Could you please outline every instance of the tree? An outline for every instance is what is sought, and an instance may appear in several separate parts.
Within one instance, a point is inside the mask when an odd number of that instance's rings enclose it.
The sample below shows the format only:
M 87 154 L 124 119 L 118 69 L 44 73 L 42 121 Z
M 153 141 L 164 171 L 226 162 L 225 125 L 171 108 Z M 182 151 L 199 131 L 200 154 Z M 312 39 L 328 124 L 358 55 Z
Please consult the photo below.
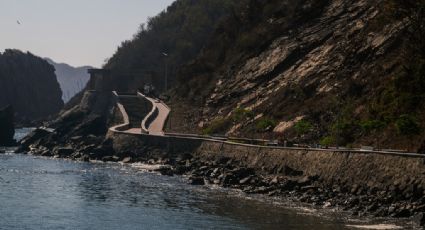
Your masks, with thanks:
M 233 8 L 240 1 L 232 0 L 177 0 L 164 11 L 154 17 L 150 18 L 146 24 L 142 24 L 132 40 L 123 42 L 112 57 L 108 61 L 104 67 L 110 69 L 125 72 L 135 71 L 152 73 L 153 77 L 153 84 L 159 89 L 165 88 L 164 74 L 166 62 L 168 67 L 168 75 L 167 82 L 170 86 L 174 81 L 177 68 L 188 63 L 198 55 L 201 50 L 208 41 L 216 26 Z M 167 53 L 168 57 L 164 57 L 163 53 Z

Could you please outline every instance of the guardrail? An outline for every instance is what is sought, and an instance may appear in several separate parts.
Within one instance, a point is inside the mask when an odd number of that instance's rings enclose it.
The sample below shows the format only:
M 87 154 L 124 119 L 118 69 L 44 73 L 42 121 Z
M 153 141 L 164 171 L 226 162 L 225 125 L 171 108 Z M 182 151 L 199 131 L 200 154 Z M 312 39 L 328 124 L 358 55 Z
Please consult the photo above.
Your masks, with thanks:
M 142 93 L 138 92 L 137 95 L 142 97 L 146 99 L 152 104 L 152 108 L 150 112 L 148 114 L 143 120 L 141 125 L 143 133 L 149 133 L 149 127 L 152 122 L 156 117 L 158 114 L 158 108 L 156 107 L 154 102 L 144 95 Z
M 255 147 L 267 149 L 279 149 L 298 150 L 322 152 L 328 151 L 337 152 L 349 152 L 365 154 L 373 154 L 392 155 L 399 156 L 414 157 L 425 158 L 425 154 L 411 153 L 401 150 L 376 150 L 358 149 L 339 147 L 341 148 L 333 147 L 325 148 L 303 147 L 294 147 L 274 146 L 270 146 L 265 144 L 271 142 L 270 140 L 258 139 L 239 138 L 231 137 L 218 137 L 201 135 L 193 134 L 165 133 L 165 136 L 172 137 L 191 139 L 210 141 L 217 142 L 222 142 L 228 144 L 234 145 Z M 245 143 L 239 142 L 234 140 L 244 140 Z M 256 141 L 263 144 L 255 144 Z M 248 141 L 253 141 L 250 143 L 246 143 Z
M 272 146 L 266 145 L 271 142 L 271 140 L 242 138 L 236 137 L 222 137 L 193 134 L 173 133 L 165 133 L 164 138 L 177 138 L 199 140 L 224 143 L 226 144 L 250 147 L 254 147 L 264 149 L 282 149 L 303 151 L 322 152 L 336 152 L 345 153 L 372 154 L 390 155 L 408 157 L 425 158 L 425 155 L 416 153 L 412 153 L 402 150 L 377 150 L 363 149 L 341 148 L 334 147 L 324 148 L 302 147 L 294 147 Z M 128 134 L 129 135 L 135 135 L 144 136 L 149 135 L 148 128 L 158 115 L 159 111 L 155 104 L 151 99 L 140 93 L 137 94 L 152 102 L 153 107 L 149 114 L 145 118 L 142 123 L 142 130 L 145 132 L 141 134 L 128 133 L 124 132 L 129 126 L 129 119 L 124 107 L 119 101 L 119 96 L 114 90 L 114 96 L 115 96 L 117 105 L 123 116 L 124 120 L 123 124 L 112 127 L 111 130 L 115 132 Z
M 148 115 L 144 121 L 144 126 L 147 131 L 148 134 L 149 132 L 149 128 L 154 120 L 157 118 L 159 111 L 157 107 L 153 107 L 155 108 L 151 111 L 150 115 L 149 113 Z
M 120 112 L 123 117 L 123 123 L 112 127 L 110 129 L 114 131 L 114 130 L 119 131 L 124 131 L 128 129 L 129 129 L 130 123 L 129 117 L 124 107 L 120 102 L 118 93 L 115 91 L 112 92 L 113 96 L 113 99 L 118 108 Z

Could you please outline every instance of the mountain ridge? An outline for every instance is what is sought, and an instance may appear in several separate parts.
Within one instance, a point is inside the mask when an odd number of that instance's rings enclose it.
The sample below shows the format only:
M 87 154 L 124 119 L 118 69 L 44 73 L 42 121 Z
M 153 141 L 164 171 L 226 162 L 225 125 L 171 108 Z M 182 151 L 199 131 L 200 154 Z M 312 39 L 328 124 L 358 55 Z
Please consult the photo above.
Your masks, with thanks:
M 63 94 L 62 98 L 66 104 L 74 96 L 79 92 L 83 90 L 89 79 L 89 75 L 87 72 L 88 69 L 92 69 L 93 67 L 88 65 L 76 67 L 70 65 L 65 63 L 58 63 L 49 58 L 43 58 L 55 67 L 55 72 Z

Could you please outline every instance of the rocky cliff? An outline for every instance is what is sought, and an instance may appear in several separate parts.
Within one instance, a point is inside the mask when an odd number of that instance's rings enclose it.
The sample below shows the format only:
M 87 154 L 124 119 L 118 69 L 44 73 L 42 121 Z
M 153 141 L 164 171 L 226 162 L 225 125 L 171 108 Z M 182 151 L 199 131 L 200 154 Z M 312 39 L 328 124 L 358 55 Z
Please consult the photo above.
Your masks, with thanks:
M 58 82 L 62 91 L 62 99 L 66 104 L 71 98 L 84 89 L 89 79 L 88 69 L 92 69 L 94 67 L 88 66 L 74 67 L 64 63 L 57 63 L 47 57 L 46 60 L 50 64 L 54 66 Z
M 4 108 L 0 108 L 0 146 L 10 146 L 16 144 L 14 137 L 15 130 L 14 129 L 14 112 L 12 106 L 8 106 Z
M 0 56 L 0 106 L 12 105 L 16 113 L 16 117 L 17 121 L 31 121 L 41 119 L 57 113 L 63 106 L 63 102 L 61 99 L 61 91 L 54 72 L 54 68 L 44 60 L 30 53 L 26 53 L 16 50 L 6 50 Z
M 298 1 L 292 0 L 272 0 L 266 1 L 252 0 L 218 27 L 213 38 L 196 61 L 182 69 L 179 75 L 180 85 L 176 87 L 172 107 L 174 111 L 174 131 L 195 132 L 251 137 L 263 137 L 285 139 L 303 143 L 320 143 L 324 145 L 369 145 L 416 150 L 423 139 L 424 115 L 424 59 L 418 50 L 422 50 L 423 42 L 414 38 L 423 35 L 423 11 L 415 11 L 415 4 L 425 4 L 420 1 L 404 1 L 391 0 L 375 1 L 331 0 L 327 1 L 311 0 Z
M 172 91 L 171 100 L 167 102 L 172 108 L 170 132 L 184 132 L 286 140 L 303 144 L 319 144 L 327 146 L 349 146 L 372 145 L 378 148 L 395 148 L 417 151 L 424 141 L 425 115 L 425 82 L 424 53 L 424 41 L 423 12 L 419 6 L 423 1 L 382 0 L 378 1 L 330 0 L 283 0 L 246 0 L 239 3 L 216 28 L 211 37 L 204 41 L 203 48 L 194 60 L 177 69 L 177 83 Z M 93 80 L 93 86 L 102 88 L 102 93 L 96 96 L 98 103 L 88 104 L 81 94 L 62 115 L 69 115 L 71 111 L 107 111 L 101 115 L 103 124 L 107 124 L 109 108 L 114 104 L 107 90 L 135 90 L 143 75 L 122 76 L 111 73 L 108 78 Z M 144 54 L 141 49 L 137 57 L 118 51 L 111 63 L 120 60 L 126 63 L 137 62 Z M 161 29 L 161 23 L 143 31 L 130 43 L 136 45 L 146 37 L 154 36 L 155 29 Z M 180 11 L 177 7 L 156 17 L 160 21 Z M 112 70 L 122 73 L 135 68 L 109 64 Z M 80 116 L 72 122 L 84 123 L 85 118 Z M 53 126 L 60 128 L 64 122 L 60 119 Z M 74 126 L 71 132 L 78 132 Z M 133 46 L 125 46 L 129 51 Z

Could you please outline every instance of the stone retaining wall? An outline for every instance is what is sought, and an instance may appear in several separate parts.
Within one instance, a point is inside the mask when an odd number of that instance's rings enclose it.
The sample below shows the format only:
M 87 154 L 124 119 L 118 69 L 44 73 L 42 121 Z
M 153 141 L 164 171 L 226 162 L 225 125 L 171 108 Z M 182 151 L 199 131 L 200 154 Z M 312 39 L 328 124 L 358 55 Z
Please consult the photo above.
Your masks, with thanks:
M 407 156 L 391 154 L 384 154 L 364 152 L 348 152 L 331 150 L 321 151 L 304 149 L 272 148 L 244 145 L 233 143 L 195 138 L 161 136 L 135 135 L 120 133 L 109 133 L 114 141 L 114 147 L 116 151 L 133 151 L 138 148 L 148 148 L 150 152 L 155 151 L 170 156 L 176 156 L 183 153 L 189 153 L 196 157 L 210 162 L 224 157 L 232 159 L 239 164 L 266 174 L 282 174 L 286 166 L 298 171 L 302 171 L 304 176 L 318 176 L 323 183 L 332 186 L 337 185 L 344 189 L 362 188 L 379 191 L 397 191 L 409 196 L 408 192 L 423 192 L 425 187 L 425 171 L 424 158 L 419 156 Z

